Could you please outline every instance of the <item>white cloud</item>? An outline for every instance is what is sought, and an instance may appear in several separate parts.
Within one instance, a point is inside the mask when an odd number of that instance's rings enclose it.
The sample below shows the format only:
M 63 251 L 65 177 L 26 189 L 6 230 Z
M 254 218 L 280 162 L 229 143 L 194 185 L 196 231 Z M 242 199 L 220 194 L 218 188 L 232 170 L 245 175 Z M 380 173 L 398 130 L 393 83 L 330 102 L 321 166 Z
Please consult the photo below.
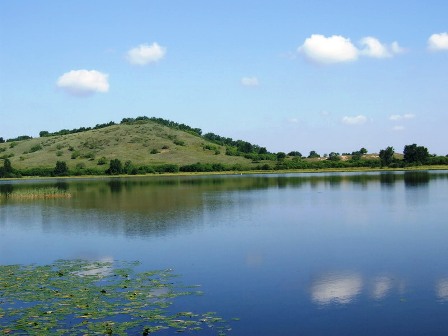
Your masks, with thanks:
M 391 120 L 394 121 L 407 120 L 412 119 L 416 116 L 413 114 L 404 114 L 402 115 L 392 115 L 388 118 Z
M 257 77 L 244 77 L 241 79 L 241 83 L 243 86 L 256 87 L 254 86 L 259 86 L 259 81 Z
M 405 130 L 405 127 L 401 125 L 396 125 L 398 126 L 395 126 L 391 129 L 394 131 L 401 131 Z
M 390 47 L 392 52 L 395 54 L 399 54 L 405 52 L 406 50 L 406 49 L 401 47 L 398 43 L 399 42 L 394 41 L 391 45 Z
M 344 116 L 342 119 L 342 123 L 349 125 L 358 125 L 363 124 L 367 122 L 367 117 L 363 115 L 360 115 L 356 116 Z
M 330 37 L 326 37 L 318 34 L 314 34 L 307 38 L 302 46 L 299 47 L 298 51 L 311 61 L 322 64 L 329 64 L 354 61 L 358 58 L 358 49 L 351 43 L 350 39 L 338 35 L 334 35 Z
M 104 93 L 109 91 L 108 75 L 95 70 L 73 70 L 66 73 L 59 77 L 56 84 L 59 88 L 72 95 L 79 96 L 85 96 L 90 95 L 96 92 Z
M 399 46 L 398 42 L 394 42 L 389 46 L 380 42 L 377 38 L 371 37 L 366 37 L 360 40 L 360 45 L 364 47 L 360 51 L 361 54 L 369 57 L 378 58 L 389 58 L 394 56 L 394 54 L 398 54 L 404 52 L 403 48 Z
M 363 37 L 359 43 L 360 48 L 354 45 L 349 38 L 338 35 L 327 37 L 317 34 L 313 34 L 298 48 L 298 52 L 302 54 L 308 59 L 316 63 L 323 64 L 331 64 L 345 62 L 356 61 L 359 56 L 363 56 L 377 58 L 389 58 L 406 50 L 395 41 L 389 45 L 381 43 L 376 37 Z
M 360 42 L 360 44 L 365 47 L 361 50 L 362 54 L 370 57 L 379 58 L 385 58 L 390 57 L 392 56 L 385 45 L 381 44 L 381 43 L 378 39 L 371 37 L 364 37 Z
M 428 49 L 433 51 L 448 50 L 448 32 L 443 32 L 445 33 L 435 34 L 431 35 L 428 40 Z
M 127 59 L 131 64 L 138 65 L 144 65 L 156 62 L 160 60 L 165 56 L 166 52 L 166 48 L 159 45 L 158 43 L 154 42 L 152 45 L 142 44 L 132 49 L 127 52 Z

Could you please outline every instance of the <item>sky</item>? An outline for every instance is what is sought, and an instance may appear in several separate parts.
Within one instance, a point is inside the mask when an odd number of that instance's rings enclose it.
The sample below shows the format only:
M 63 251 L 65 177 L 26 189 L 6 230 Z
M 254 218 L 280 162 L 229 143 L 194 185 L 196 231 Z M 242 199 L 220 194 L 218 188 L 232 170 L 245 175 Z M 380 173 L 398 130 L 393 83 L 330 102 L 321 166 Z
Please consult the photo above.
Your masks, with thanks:
M 364 147 L 372 154 L 391 145 L 400 153 L 404 146 L 413 143 L 427 147 L 432 154 L 448 155 L 447 127 L 448 118 L 448 0 L 343 1 L 257 0 L 154 0 L 136 1 L 70 0 L 62 1 L 0 0 L 0 136 L 6 139 L 23 135 L 38 136 L 39 132 L 92 126 L 111 121 L 120 122 L 123 118 L 143 116 L 164 118 L 223 136 L 247 141 L 265 147 L 272 152 L 299 151 L 306 156 L 312 149 L 322 155 L 330 152 L 349 153 Z

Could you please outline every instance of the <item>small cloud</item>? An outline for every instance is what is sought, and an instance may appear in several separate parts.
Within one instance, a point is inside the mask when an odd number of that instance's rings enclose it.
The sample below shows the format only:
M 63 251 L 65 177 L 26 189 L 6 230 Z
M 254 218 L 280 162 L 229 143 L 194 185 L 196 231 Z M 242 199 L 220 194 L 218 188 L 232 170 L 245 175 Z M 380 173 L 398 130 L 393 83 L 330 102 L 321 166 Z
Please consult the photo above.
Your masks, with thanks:
M 299 123 L 299 119 L 294 117 L 293 118 L 289 118 L 288 121 L 290 123 L 295 124 Z
M 401 47 L 398 43 L 399 42 L 394 41 L 391 45 L 390 47 L 393 53 L 396 54 L 400 54 L 406 52 L 406 49 Z
M 355 61 L 358 57 L 358 50 L 349 39 L 338 35 L 327 37 L 318 34 L 314 34 L 305 40 L 304 44 L 298 48 L 298 52 L 304 55 L 307 59 L 320 64 L 330 64 Z
M 389 46 L 380 42 L 377 38 L 371 37 L 364 37 L 360 42 L 361 46 L 364 48 L 360 50 L 360 53 L 365 56 L 376 58 L 388 58 L 392 57 L 397 54 L 404 52 L 403 48 L 399 46 L 398 42 L 394 42 Z
M 358 125 L 365 124 L 367 121 L 367 117 L 363 115 L 360 115 L 356 116 L 344 116 L 342 119 L 342 123 L 349 125 Z
M 407 120 L 415 118 L 415 115 L 413 114 L 404 114 L 402 115 L 392 115 L 388 118 L 393 121 Z
M 435 34 L 431 35 L 428 40 L 428 49 L 432 51 L 437 51 L 448 50 L 448 32 L 443 32 L 445 33 Z
M 401 125 L 397 125 L 399 126 L 395 126 L 391 129 L 394 131 L 401 131 L 405 130 L 405 127 Z
M 152 45 L 142 44 L 132 49 L 127 52 L 127 59 L 131 64 L 136 65 L 146 65 L 150 63 L 158 62 L 160 60 L 165 56 L 166 52 L 166 48 L 161 46 L 155 42 Z
M 108 75 L 95 70 L 73 70 L 66 73 L 59 77 L 56 84 L 59 88 L 63 89 L 67 93 L 76 96 L 87 96 L 97 92 L 105 93 L 109 91 Z
M 259 86 L 259 81 L 257 77 L 243 77 L 241 80 L 241 84 L 244 86 L 253 87 Z

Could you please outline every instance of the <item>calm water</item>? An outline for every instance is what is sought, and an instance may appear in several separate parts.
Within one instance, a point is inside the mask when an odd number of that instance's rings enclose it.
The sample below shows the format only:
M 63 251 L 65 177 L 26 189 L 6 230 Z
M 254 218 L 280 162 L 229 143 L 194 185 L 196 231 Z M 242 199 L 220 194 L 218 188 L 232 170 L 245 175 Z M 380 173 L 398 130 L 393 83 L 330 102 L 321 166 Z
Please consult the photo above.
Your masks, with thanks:
M 232 322 L 232 335 L 447 335 L 448 328 L 448 172 L 424 172 L 351 174 L 307 174 L 206 177 L 151 177 L 138 179 L 74 180 L 57 181 L 56 186 L 73 194 L 71 199 L 23 201 L 3 200 L 0 204 L 0 264 L 25 263 L 50 263 L 57 259 L 141 260 L 143 269 L 173 268 L 185 284 L 201 284 L 205 296 L 178 300 L 173 307 L 201 312 L 214 311 L 225 318 L 240 317 L 240 321 Z M 0 182 L 0 192 L 56 185 L 54 181 Z

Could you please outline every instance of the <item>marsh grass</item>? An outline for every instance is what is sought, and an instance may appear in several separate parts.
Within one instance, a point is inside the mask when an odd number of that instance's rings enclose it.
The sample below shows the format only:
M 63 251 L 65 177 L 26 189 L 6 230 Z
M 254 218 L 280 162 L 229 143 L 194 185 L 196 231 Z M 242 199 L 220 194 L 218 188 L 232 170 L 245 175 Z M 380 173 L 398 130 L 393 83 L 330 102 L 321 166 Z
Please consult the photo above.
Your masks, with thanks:
M 70 192 L 54 187 L 43 187 L 41 188 L 26 189 L 20 190 L 21 189 L 15 190 L 9 193 L 4 193 L 0 194 L 0 198 L 4 198 L 20 200 L 27 200 L 46 199 L 69 198 L 73 197 Z

